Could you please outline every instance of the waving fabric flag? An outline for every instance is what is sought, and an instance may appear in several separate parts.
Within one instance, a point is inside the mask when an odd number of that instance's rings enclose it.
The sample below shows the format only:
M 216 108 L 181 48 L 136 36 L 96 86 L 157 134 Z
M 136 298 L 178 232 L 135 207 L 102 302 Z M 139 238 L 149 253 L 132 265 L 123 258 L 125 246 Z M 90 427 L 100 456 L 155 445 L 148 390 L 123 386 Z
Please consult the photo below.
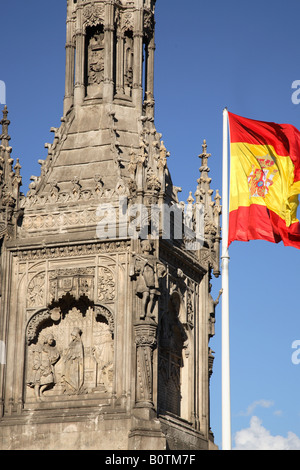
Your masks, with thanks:
M 287 246 L 293 246 L 300 249 L 300 223 L 297 218 L 298 196 L 300 192 L 300 133 L 293 125 L 257 121 L 238 116 L 228 112 L 229 119 L 231 164 L 230 179 L 229 237 L 229 244 L 235 240 L 246 241 L 257 239 L 261 239 L 276 243 L 282 241 Z

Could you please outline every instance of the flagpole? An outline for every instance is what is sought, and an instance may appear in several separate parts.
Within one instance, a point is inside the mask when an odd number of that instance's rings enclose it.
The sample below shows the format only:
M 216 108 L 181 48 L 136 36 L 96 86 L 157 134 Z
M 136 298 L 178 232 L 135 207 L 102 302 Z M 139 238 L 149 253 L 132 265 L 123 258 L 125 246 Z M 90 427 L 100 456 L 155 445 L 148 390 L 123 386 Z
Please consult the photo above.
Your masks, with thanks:
M 229 164 L 228 151 L 228 112 L 226 107 L 223 111 L 223 166 L 222 199 L 222 287 L 223 291 L 222 296 L 222 450 L 231 450 L 231 413 L 230 390 L 230 350 L 229 327 L 229 265 L 228 242 L 229 203 L 228 205 L 229 193 L 228 168 Z

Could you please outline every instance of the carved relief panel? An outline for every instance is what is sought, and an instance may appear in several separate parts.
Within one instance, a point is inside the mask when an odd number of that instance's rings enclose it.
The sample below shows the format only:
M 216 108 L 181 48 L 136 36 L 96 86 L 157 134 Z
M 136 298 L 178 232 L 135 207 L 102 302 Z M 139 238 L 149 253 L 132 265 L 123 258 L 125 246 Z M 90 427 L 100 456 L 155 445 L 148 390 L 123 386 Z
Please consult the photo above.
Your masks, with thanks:
M 49 304 L 53 301 L 57 301 L 64 295 L 68 293 L 78 300 L 82 296 L 86 296 L 89 300 L 94 300 L 94 283 L 95 269 L 91 267 L 88 268 L 59 269 L 49 273 Z
M 45 307 L 59 301 L 62 297 L 68 294 L 77 300 L 84 297 L 91 302 L 113 304 L 116 299 L 116 274 L 113 260 L 110 260 L 110 266 L 67 268 L 47 269 L 45 264 L 43 270 L 28 274 L 29 279 L 26 290 L 26 308 L 29 310 Z M 26 269 L 20 267 L 20 278 L 26 277 Z
M 96 5 L 90 4 L 92 5 L 86 5 L 83 10 L 83 12 L 84 22 L 85 26 L 94 26 L 99 24 L 99 22 L 104 22 L 105 12 L 105 6 L 103 5 Z
M 102 302 L 109 303 L 115 300 L 116 291 L 115 288 L 115 280 L 113 272 L 109 268 L 101 266 L 98 270 L 98 275 L 97 296 L 99 301 Z
M 42 307 L 45 303 L 46 281 L 46 273 L 39 273 L 34 275 L 30 281 L 28 285 L 27 296 L 27 308 L 35 308 Z
M 18 304 L 26 310 L 26 327 L 25 386 L 25 403 L 37 403 L 44 400 L 65 401 L 71 396 L 76 399 L 99 397 L 106 403 L 113 394 L 114 374 L 114 360 L 115 348 L 114 341 L 116 297 L 117 278 L 122 283 L 122 268 L 116 269 L 116 257 L 107 255 L 103 256 L 95 255 L 84 261 L 90 266 L 82 266 L 82 260 L 76 258 L 65 260 L 55 260 L 25 261 L 21 259 L 18 270 L 19 276 Z
M 67 396 L 78 396 L 99 393 L 105 398 L 112 394 L 114 363 L 114 320 L 112 312 L 104 306 L 90 307 L 85 310 L 73 307 L 64 315 L 58 307 L 52 310 L 45 310 L 33 316 L 27 325 L 27 366 L 26 370 L 27 400 L 32 401 L 39 401 L 63 398 Z

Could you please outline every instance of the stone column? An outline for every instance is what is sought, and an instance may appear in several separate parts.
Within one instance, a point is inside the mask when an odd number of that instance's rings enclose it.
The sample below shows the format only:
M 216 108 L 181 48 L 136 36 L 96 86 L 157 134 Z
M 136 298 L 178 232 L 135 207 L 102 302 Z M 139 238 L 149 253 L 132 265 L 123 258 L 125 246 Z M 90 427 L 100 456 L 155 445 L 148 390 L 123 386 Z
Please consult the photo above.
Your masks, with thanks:
M 154 37 L 152 37 L 147 47 L 147 55 L 146 74 L 147 72 L 146 80 L 146 84 L 145 103 L 147 111 L 147 116 L 154 118 L 154 64 L 155 44 Z
M 75 44 L 73 40 L 73 20 L 69 19 L 67 21 L 67 28 L 66 51 L 66 69 L 65 86 L 64 109 L 64 115 L 65 115 L 73 103 L 74 87 L 74 77 L 75 55 Z
M 142 82 L 143 72 L 143 9 L 137 9 L 135 13 L 136 16 L 135 21 L 136 26 L 133 35 L 134 60 L 133 71 L 133 101 L 136 107 L 140 109 L 140 113 L 142 114 L 143 90 Z
M 117 94 L 122 95 L 124 94 L 124 36 L 121 30 L 118 30 L 117 35 L 117 49 L 116 76 L 116 90 Z
M 136 378 L 136 401 L 134 411 L 132 417 L 132 426 L 128 438 L 128 450 L 166 450 L 166 438 L 161 429 L 160 421 L 157 418 L 153 403 L 153 352 L 157 345 L 157 326 L 155 322 L 147 321 L 140 321 L 134 324 L 137 363 Z
M 104 101 L 108 103 L 112 103 L 113 99 L 114 91 L 113 70 L 114 60 L 114 4 L 107 2 L 105 14 L 106 18 L 104 29 L 104 42 L 105 46 L 104 49 L 105 53 L 104 58 L 104 78 L 103 97 Z
M 156 323 L 143 321 L 135 324 L 134 327 L 135 332 L 136 354 L 137 361 L 136 368 L 137 366 L 136 381 L 136 407 L 141 408 L 154 409 L 153 398 L 153 351 L 157 345 L 157 341 L 156 337 L 157 331 L 157 327 Z
M 74 101 L 74 105 L 78 105 L 82 104 L 85 96 L 84 70 L 85 52 L 85 33 L 83 29 L 82 22 L 82 8 L 78 8 L 77 16 L 76 29 L 76 61 L 75 80 Z

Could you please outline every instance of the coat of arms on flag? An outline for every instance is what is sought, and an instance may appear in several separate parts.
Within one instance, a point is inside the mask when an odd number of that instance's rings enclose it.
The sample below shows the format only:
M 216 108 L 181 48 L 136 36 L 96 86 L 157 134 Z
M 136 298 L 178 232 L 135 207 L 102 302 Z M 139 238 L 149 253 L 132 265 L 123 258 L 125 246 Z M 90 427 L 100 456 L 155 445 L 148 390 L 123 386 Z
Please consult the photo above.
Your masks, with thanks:
M 229 229 L 229 245 L 233 240 L 245 241 L 261 239 L 276 243 L 283 241 L 284 245 L 293 246 L 300 249 L 300 223 L 297 218 L 298 198 L 300 191 L 300 133 L 293 125 L 257 121 L 228 113 L 230 129 L 230 151 L 231 155 Z
M 277 170 L 276 164 L 270 155 L 266 155 L 265 157 L 257 158 L 260 168 L 256 168 L 253 164 L 252 166 L 252 170 L 248 178 L 248 181 L 250 193 L 250 197 L 265 197 L 269 190 L 269 186 L 273 185 L 273 180 L 274 176 L 278 173 L 278 168 Z

